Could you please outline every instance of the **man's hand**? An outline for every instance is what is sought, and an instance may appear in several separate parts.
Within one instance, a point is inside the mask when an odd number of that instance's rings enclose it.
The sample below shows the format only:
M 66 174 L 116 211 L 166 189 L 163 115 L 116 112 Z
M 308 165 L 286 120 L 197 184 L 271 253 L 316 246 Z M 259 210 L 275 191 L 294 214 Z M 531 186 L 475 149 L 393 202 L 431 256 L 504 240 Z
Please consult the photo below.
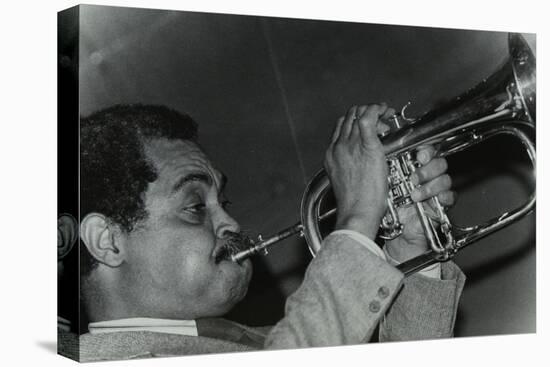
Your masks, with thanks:
M 435 158 L 435 149 L 431 146 L 426 146 L 418 150 L 417 158 L 422 165 L 411 177 L 412 183 L 419 186 L 414 190 L 411 196 L 414 202 L 421 202 L 429 199 L 433 197 L 437 197 L 443 206 L 450 206 L 454 205 L 456 194 L 450 190 L 452 183 L 450 176 L 446 174 L 447 166 L 447 161 L 443 158 Z M 386 242 L 386 251 L 393 259 L 402 262 L 428 251 L 428 243 L 414 206 L 398 209 L 398 214 L 400 221 L 404 226 L 404 231 L 402 235 L 393 240 Z M 430 213 L 430 207 L 427 212 Z
M 337 203 L 337 216 L 336 229 L 351 229 L 364 234 L 369 238 L 374 239 L 387 206 L 386 200 L 388 193 L 387 178 L 388 170 L 383 148 L 377 134 L 377 125 L 380 118 L 392 115 L 395 111 L 384 104 L 374 104 L 366 106 L 351 107 L 345 116 L 339 119 L 332 137 L 331 143 L 326 153 L 325 162 L 325 168 L 328 174 Z

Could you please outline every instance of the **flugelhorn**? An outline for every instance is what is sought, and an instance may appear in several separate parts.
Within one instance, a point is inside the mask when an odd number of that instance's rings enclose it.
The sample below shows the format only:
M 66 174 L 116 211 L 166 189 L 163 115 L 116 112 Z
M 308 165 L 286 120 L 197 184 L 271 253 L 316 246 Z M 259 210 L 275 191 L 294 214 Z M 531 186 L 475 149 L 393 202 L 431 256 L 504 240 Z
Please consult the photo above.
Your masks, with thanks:
M 536 191 L 532 191 L 527 201 L 522 205 L 480 224 L 464 227 L 453 224 L 436 198 L 430 199 L 430 203 L 414 203 L 409 196 L 415 187 L 409 177 L 419 165 L 415 157 L 416 150 L 423 145 L 433 145 L 440 156 L 447 156 L 469 148 L 490 138 L 504 134 L 517 138 L 523 146 L 532 164 L 534 175 L 536 162 L 535 137 L 536 84 L 536 59 L 522 35 L 511 33 L 508 37 L 509 55 L 500 67 L 491 75 L 469 90 L 437 108 L 415 119 L 407 118 L 402 111 L 391 118 L 395 128 L 381 138 L 389 168 L 388 187 L 388 210 L 381 223 L 379 234 L 383 239 L 391 239 L 401 235 L 403 228 L 398 215 L 398 207 L 414 205 L 429 244 L 429 250 L 423 254 L 396 266 L 407 276 L 435 263 L 449 260 L 461 249 L 490 234 L 522 218 L 533 210 L 536 200 Z M 309 182 L 303 194 L 301 205 L 301 221 L 266 239 L 261 237 L 249 248 L 233 255 L 231 260 L 239 262 L 255 254 L 267 254 L 267 248 L 293 235 L 304 236 L 313 256 L 320 250 L 322 239 L 319 227 L 319 222 L 335 214 L 336 208 L 321 214 L 322 202 L 331 186 L 325 170 L 320 170 Z M 429 212 L 426 205 L 431 206 Z

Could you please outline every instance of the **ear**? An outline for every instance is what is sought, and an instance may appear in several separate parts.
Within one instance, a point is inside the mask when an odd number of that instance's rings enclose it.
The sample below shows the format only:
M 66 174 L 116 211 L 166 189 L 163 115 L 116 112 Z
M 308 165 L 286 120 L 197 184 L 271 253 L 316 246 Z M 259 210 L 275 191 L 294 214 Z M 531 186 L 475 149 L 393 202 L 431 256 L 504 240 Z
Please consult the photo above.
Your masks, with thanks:
M 78 238 L 78 224 L 76 220 L 72 215 L 65 213 L 58 216 L 58 243 L 57 245 L 58 261 L 62 260 L 71 250 L 73 246 L 76 242 Z
M 96 213 L 90 213 L 81 221 L 80 230 L 81 238 L 90 253 L 97 261 L 110 267 L 118 267 L 124 262 L 126 255 L 124 248 L 123 242 L 120 238 L 118 228 L 110 224 L 104 215 Z

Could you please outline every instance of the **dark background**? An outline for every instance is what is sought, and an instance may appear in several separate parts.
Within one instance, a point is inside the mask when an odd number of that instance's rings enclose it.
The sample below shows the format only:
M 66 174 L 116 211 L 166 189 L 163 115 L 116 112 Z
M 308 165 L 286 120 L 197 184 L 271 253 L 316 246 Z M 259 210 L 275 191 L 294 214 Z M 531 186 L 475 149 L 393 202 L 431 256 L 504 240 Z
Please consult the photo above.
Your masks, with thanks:
M 80 6 L 80 114 L 84 115 L 116 103 L 149 103 L 164 104 L 189 114 L 199 123 L 201 141 L 212 159 L 229 177 L 228 195 L 233 204 L 232 213 L 246 231 L 268 235 L 296 222 L 299 217 L 299 202 L 308 178 L 321 167 L 324 152 L 336 119 L 351 105 L 382 101 L 398 108 L 412 100 L 409 115 L 420 114 L 439 102 L 454 96 L 488 76 L 507 55 L 507 33 L 473 31 L 196 13 L 90 6 Z M 532 215 L 460 253 L 456 260 L 468 277 L 457 320 L 456 336 L 464 336 L 535 332 L 535 216 Z M 450 169 L 460 199 L 450 213 L 456 223 L 473 224 L 525 201 L 534 183 L 521 150 L 510 138 L 503 138 L 449 159 Z M 230 318 L 256 325 L 273 323 L 282 315 L 285 298 L 298 287 L 310 257 L 303 239 L 293 238 L 282 243 L 266 258 L 255 260 L 255 274 L 248 297 L 231 313 Z M 535 35 L 525 36 L 535 52 Z

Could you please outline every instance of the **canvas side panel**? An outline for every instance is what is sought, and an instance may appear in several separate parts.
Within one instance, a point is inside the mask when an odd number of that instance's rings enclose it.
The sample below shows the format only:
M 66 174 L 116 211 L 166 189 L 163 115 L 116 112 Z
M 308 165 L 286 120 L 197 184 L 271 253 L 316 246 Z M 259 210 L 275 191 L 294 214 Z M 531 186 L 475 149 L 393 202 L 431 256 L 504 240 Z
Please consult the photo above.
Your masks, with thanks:
M 79 254 L 79 224 L 79 83 L 79 6 L 58 12 L 58 93 L 57 100 L 58 122 L 58 298 L 58 353 L 64 356 L 79 361 L 79 355 Z

